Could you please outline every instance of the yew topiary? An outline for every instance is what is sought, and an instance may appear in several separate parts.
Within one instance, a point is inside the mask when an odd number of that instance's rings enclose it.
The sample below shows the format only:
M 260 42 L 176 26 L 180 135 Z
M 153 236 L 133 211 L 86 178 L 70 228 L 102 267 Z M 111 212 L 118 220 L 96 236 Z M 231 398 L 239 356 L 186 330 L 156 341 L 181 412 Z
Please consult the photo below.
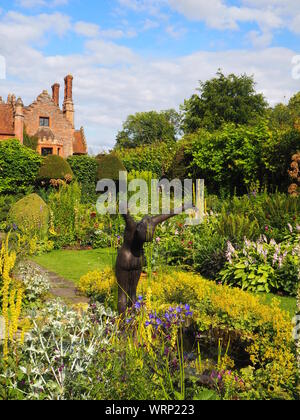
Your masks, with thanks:
M 126 170 L 122 162 L 119 158 L 116 153 L 110 153 L 112 154 L 108 154 L 98 155 L 96 158 L 98 162 L 98 180 L 106 179 L 110 179 L 116 181 L 120 180 L 119 179 L 119 172 L 123 171 L 127 171 Z
M 11 208 L 8 215 L 8 222 L 12 229 L 21 231 L 23 233 L 30 235 L 30 236 L 35 235 L 42 237 L 46 236 L 48 231 L 49 215 L 49 210 L 47 204 L 43 201 L 41 197 L 36 194 L 31 194 L 16 202 Z
M 49 155 L 44 158 L 42 165 L 39 172 L 38 179 L 40 181 L 49 182 L 52 180 L 64 180 L 68 181 L 72 180 L 73 176 L 73 172 L 69 164 L 66 160 L 59 156 L 55 155 Z

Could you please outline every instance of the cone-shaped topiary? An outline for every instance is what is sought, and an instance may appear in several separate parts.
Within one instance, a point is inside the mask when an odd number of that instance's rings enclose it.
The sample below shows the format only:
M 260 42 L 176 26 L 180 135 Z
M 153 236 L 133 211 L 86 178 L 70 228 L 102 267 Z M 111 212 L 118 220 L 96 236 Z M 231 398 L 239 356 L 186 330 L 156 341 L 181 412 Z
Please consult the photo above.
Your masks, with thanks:
M 51 180 L 65 180 L 69 181 L 73 178 L 73 173 L 71 168 L 67 161 L 61 157 L 56 155 L 49 155 L 44 158 L 42 165 L 39 172 L 38 179 L 39 181 L 43 181 L 48 182 Z
M 106 154 L 98 155 L 96 158 L 98 162 L 99 165 L 98 170 L 98 180 L 105 179 L 110 179 L 116 181 L 120 180 L 119 179 L 119 172 L 122 171 L 126 171 L 126 170 L 122 162 L 119 158 L 116 153 L 112 153 L 110 154 Z
M 47 204 L 36 194 L 32 194 L 25 197 L 14 204 L 11 208 L 8 215 L 8 222 L 13 229 L 18 230 L 29 235 L 36 235 L 40 237 L 43 237 L 47 235 L 49 219 L 49 210 Z

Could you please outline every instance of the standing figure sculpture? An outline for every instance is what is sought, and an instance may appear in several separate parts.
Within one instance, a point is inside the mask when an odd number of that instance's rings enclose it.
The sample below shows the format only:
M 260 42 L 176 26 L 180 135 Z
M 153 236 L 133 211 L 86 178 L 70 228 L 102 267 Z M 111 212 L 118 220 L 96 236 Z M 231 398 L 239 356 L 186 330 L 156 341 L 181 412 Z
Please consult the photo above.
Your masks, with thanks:
M 118 285 L 118 310 L 120 314 L 124 313 L 126 309 L 134 305 L 137 299 L 136 295 L 138 283 L 145 263 L 144 248 L 144 244 L 153 240 L 156 227 L 161 223 L 179 214 L 178 212 L 173 212 L 168 215 L 160 215 L 153 217 L 147 216 L 137 223 L 128 212 L 124 217 L 126 224 L 124 236 L 124 243 L 118 253 L 116 265 L 116 274 Z

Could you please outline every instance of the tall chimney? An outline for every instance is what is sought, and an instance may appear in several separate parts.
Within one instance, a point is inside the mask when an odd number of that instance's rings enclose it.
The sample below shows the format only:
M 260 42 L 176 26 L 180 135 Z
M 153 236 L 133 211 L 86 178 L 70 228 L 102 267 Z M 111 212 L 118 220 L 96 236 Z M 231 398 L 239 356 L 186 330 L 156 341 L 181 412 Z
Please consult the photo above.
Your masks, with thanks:
M 74 128 L 74 111 L 73 96 L 72 92 L 73 86 L 73 76 L 71 75 L 69 75 L 64 78 L 65 83 L 65 94 L 63 107 L 63 111 L 65 115 L 65 116 L 70 122 L 71 123 L 73 128 Z
M 52 86 L 52 98 L 54 102 L 58 107 L 59 105 L 59 96 L 60 84 L 56 83 Z
M 15 134 L 16 138 L 18 138 L 23 145 L 23 139 L 24 121 L 24 117 L 23 108 L 24 106 L 22 101 L 21 98 L 17 98 L 19 99 L 16 101 L 15 111 L 14 122 Z

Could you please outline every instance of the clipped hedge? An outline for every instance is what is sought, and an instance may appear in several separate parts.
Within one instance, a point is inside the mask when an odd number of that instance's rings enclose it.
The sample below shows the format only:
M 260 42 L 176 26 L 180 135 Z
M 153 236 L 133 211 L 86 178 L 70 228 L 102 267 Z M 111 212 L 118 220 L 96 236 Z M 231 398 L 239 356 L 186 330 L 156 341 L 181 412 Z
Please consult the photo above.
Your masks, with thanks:
M 49 182 L 51 180 L 64 180 L 69 177 L 73 177 L 73 172 L 69 164 L 66 160 L 59 156 L 55 155 L 49 155 L 44 158 L 38 176 L 39 181 Z
M 88 156 L 70 156 L 67 160 L 70 166 L 77 181 L 80 183 L 82 192 L 82 202 L 91 202 L 95 201 L 96 197 L 96 187 L 98 167 L 98 163 L 96 159 L 92 157 Z
M 139 172 L 148 171 L 152 172 L 154 176 L 160 179 L 168 174 L 173 162 L 173 160 L 177 150 L 177 144 L 175 143 L 171 145 L 166 143 L 159 143 L 152 146 L 139 147 L 134 149 L 121 149 L 117 151 L 118 156 L 122 161 L 128 172 L 137 171 Z
M 23 198 L 14 204 L 10 210 L 8 217 L 8 222 L 14 230 L 18 229 L 25 234 L 43 237 L 47 235 L 49 219 L 49 210 L 47 204 L 36 194 L 32 194 Z
M 17 139 L 11 139 L 13 140 L 0 141 L 0 194 L 11 194 L 24 193 L 28 192 L 34 183 L 39 171 L 42 159 L 36 152 L 24 146 Z

